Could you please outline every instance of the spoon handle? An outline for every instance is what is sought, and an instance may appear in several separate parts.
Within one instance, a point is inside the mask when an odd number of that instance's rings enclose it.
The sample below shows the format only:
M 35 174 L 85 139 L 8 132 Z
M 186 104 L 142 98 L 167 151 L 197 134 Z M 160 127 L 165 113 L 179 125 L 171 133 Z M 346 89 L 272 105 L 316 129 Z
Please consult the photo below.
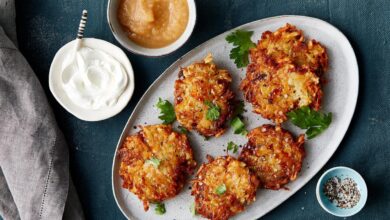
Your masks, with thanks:
M 87 10 L 83 10 L 82 13 L 82 14 L 79 26 L 77 35 L 77 39 L 82 39 L 84 35 L 85 25 L 86 27 L 87 15 Z

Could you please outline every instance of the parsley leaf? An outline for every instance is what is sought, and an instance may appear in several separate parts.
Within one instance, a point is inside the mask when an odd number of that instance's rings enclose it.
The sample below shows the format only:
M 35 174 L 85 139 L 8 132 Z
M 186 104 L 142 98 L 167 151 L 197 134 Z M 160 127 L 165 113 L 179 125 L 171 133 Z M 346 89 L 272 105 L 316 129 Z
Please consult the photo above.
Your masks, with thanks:
M 237 102 L 236 102 L 234 111 L 232 117 L 234 118 L 230 121 L 230 125 L 233 129 L 235 134 L 237 134 L 246 135 L 248 132 L 245 127 L 245 125 L 242 119 L 242 115 L 245 111 L 245 106 L 243 101 L 239 101 Z
M 156 105 L 156 107 L 160 109 L 160 114 L 158 118 L 162 120 L 163 120 L 163 124 L 169 124 L 173 123 L 176 119 L 176 117 L 173 105 L 167 100 L 162 100 L 160 97 Z
M 235 64 L 238 68 L 247 66 L 249 62 L 248 56 L 249 52 L 249 49 L 254 47 L 257 45 L 256 44 L 252 42 L 250 38 L 253 34 L 253 31 L 236 30 L 236 31 L 231 33 L 226 37 L 226 41 L 233 44 L 234 48 L 230 51 L 230 59 L 233 59 Z
M 152 164 L 155 168 L 159 168 L 157 167 L 161 164 L 159 163 L 162 161 L 156 158 L 153 157 L 151 158 L 145 161 L 147 162 L 144 163 L 148 164 Z
M 306 134 L 308 139 L 311 139 L 318 135 L 328 128 L 332 120 L 332 113 L 327 113 L 327 114 L 319 112 L 313 110 L 307 106 L 305 106 L 287 113 L 287 115 L 293 124 L 303 129 L 307 129 Z
M 237 153 L 238 149 L 239 146 L 233 142 L 231 141 L 229 141 L 227 146 L 227 150 L 230 151 L 231 151 L 232 149 L 233 153 Z
M 218 195 L 221 195 L 225 193 L 226 191 L 226 185 L 225 184 L 221 184 L 223 185 L 218 186 L 215 191 Z
M 163 203 L 157 203 L 155 209 L 155 213 L 159 215 L 161 215 L 165 214 L 166 210 L 165 208 L 165 204 Z
M 197 213 L 195 207 L 195 203 L 193 202 L 190 206 L 189 208 L 191 213 L 193 216 L 197 215 Z
M 188 134 L 189 131 L 184 127 L 182 126 L 178 126 L 179 132 L 183 134 Z
M 241 118 L 237 116 L 235 117 L 230 121 L 230 125 L 233 129 L 234 130 L 234 134 L 236 134 L 247 135 L 248 131 L 246 130 L 245 125 L 241 119 Z
M 209 101 L 205 101 L 205 103 L 209 108 L 206 114 L 206 119 L 209 120 L 214 121 L 219 119 L 220 115 L 220 110 L 221 110 L 219 106 Z

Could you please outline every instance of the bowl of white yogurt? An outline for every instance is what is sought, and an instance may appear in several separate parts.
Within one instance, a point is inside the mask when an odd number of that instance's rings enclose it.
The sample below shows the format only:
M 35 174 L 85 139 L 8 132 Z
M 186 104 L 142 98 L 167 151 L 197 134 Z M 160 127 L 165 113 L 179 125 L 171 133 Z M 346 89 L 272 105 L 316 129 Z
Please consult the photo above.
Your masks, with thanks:
M 79 119 L 87 121 L 100 121 L 111 117 L 122 111 L 132 97 L 134 90 L 134 73 L 130 61 L 122 50 L 118 47 L 108 42 L 99 39 L 91 38 L 83 38 L 79 48 L 75 50 L 77 40 L 72 41 L 62 47 L 56 54 L 51 65 L 49 75 L 49 88 L 56 100 L 69 112 Z

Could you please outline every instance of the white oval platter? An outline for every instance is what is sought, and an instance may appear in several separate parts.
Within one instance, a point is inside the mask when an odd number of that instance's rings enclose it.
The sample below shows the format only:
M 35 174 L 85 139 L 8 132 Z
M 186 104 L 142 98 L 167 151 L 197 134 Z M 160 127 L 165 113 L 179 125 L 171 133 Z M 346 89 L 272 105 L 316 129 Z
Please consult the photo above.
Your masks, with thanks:
M 323 44 L 327 48 L 330 68 L 326 75 L 329 81 L 324 87 L 323 111 L 333 113 L 333 121 L 328 129 L 319 136 L 306 142 L 305 147 L 307 155 L 304 161 L 302 169 L 297 179 L 287 185 L 288 190 L 282 190 L 276 191 L 261 189 L 257 192 L 256 201 L 243 212 L 233 217 L 232 219 L 256 219 L 264 215 L 282 203 L 308 182 L 325 164 L 337 149 L 345 134 L 351 121 L 357 101 L 359 80 L 357 61 L 353 50 L 348 40 L 338 29 L 326 22 L 315 18 L 300 16 L 285 15 L 258 20 L 235 28 L 254 31 L 252 41 L 257 42 L 263 32 L 268 30 L 274 31 L 288 23 L 292 24 L 303 30 L 306 39 L 315 39 Z M 233 86 L 237 99 L 243 100 L 242 94 L 238 89 L 240 81 L 245 75 L 245 69 L 237 69 L 234 64 L 229 58 L 229 54 L 231 47 L 224 39 L 233 29 L 213 38 L 197 47 L 172 64 L 149 88 L 140 100 L 130 117 L 119 140 L 113 160 L 112 175 L 112 183 L 113 191 L 117 204 L 122 212 L 127 218 L 136 220 L 161 219 L 202 219 L 198 216 L 193 216 L 188 209 L 193 202 L 193 198 L 190 194 L 189 181 L 179 195 L 164 202 L 167 210 L 164 215 L 156 215 L 152 204 L 148 212 L 144 212 L 142 204 L 135 195 L 121 187 L 122 181 L 118 174 L 119 161 L 116 155 L 118 149 L 127 135 L 137 132 L 132 126 L 138 125 L 162 123 L 158 118 L 159 111 L 154 107 L 159 97 L 166 99 L 173 103 L 174 97 L 174 83 L 177 77 L 179 68 L 200 60 L 211 52 L 218 67 L 226 69 L 230 72 L 233 78 Z M 206 155 L 209 154 L 213 156 L 226 155 L 226 146 L 229 140 L 239 144 L 246 144 L 246 137 L 234 134 L 229 128 L 223 136 L 206 140 L 195 132 L 188 135 L 198 164 L 205 162 Z M 252 129 L 266 123 L 270 122 L 251 112 L 251 104 L 245 103 L 246 112 L 244 116 L 248 129 Z M 304 132 L 298 128 L 288 123 L 283 126 L 296 135 Z

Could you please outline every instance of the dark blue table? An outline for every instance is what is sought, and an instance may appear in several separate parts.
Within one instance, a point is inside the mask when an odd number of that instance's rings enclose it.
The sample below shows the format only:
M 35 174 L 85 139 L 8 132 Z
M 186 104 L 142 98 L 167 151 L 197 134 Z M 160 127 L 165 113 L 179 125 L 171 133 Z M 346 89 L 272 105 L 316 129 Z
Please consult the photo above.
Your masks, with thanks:
M 291 14 L 313 16 L 329 22 L 342 30 L 351 42 L 358 58 L 360 81 L 359 97 L 356 111 L 351 125 L 341 145 L 324 169 L 340 165 L 352 167 L 361 173 L 367 182 L 369 191 L 368 201 L 364 210 L 352 218 L 361 219 L 390 219 L 390 195 L 389 191 L 390 177 L 390 119 L 390 1 L 346 1 L 334 0 L 306 1 L 206 0 L 197 0 L 198 21 L 194 33 L 184 47 L 172 54 L 161 58 L 149 58 L 127 53 L 134 68 L 136 81 L 135 93 L 130 103 L 119 115 L 104 121 L 91 123 L 82 121 L 67 113 L 54 99 L 48 90 L 48 72 L 53 55 L 62 45 L 75 38 L 82 8 L 88 9 L 89 15 L 86 36 L 100 38 L 118 45 L 108 27 L 106 19 L 106 0 L 46 0 L 24 1 L 18 0 L 17 5 L 17 26 L 19 45 L 21 50 L 37 74 L 48 96 L 55 113 L 59 125 L 66 137 L 70 148 L 70 169 L 86 215 L 89 219 L 124 219 L 113 198 L 111 186 L 111 165 L 116 143 L 125 124 L 136 103 L 148 87 L 171 63 L 190 50 L 208 39 L 236 26 L 255 20 L 276 15 Z M 319 177 L 319 173 L 304 187 L 287 201 L 266 216 L 265 219 L 337 219 L 321 209 L 315 198 L 315 184 Z

